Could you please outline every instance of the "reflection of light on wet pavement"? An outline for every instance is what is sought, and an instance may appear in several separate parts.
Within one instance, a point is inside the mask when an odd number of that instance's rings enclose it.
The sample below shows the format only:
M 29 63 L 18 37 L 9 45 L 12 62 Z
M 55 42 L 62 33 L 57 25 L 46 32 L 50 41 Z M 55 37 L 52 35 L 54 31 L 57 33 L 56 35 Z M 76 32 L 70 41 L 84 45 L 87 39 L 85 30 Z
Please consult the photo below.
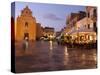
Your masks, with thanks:
M 65 48 L 65 53 L 63 53 L 67 56 L 68 55 L 68 51 L 66 45 Z
M 67 65 L 69 60 L 68 56 L 69 54 L 68 55 L 68 50 L 66 46 L 64 48 L 64 65 Z
M 96 64 L 97 58 L 96 53 L 93 53 L 93 57 Z
M 83 53 L 81 57 L 82 61 L 82 65 L 84 65 L 86 62 L 85 63 L 86 55 Z
M 85 54 L 83 52 L 82 57 L 83 61 L 85 58 Z
M 18 72 L 23 72 L 36 71 L 55 70 L 60 70 L 65 69 L 63 70 L 72 69 L 83 69 L 81 68 L 87 69 L 92 68 L 96 68 L 97 64 L 97 58 L 96 49 L 86 50 L 87 49 L 82 49 L 68 48 L 67 46 L 59 45 L 55 42 L 51 41 L 39 41 L 35 42 L 30 42 L 29 48 L 30 49 L 26 51 L 28 52 L 27 54 L 23 54 L 22 45 L 19 41 L 19 43 L 16 43 L 16 59 L 17 63 L 16 61 L 16 67 L 17 65 L 16 70 Z M 27 60 L 29 61 L 26 61 Z
M 49 41 L 49 50 L 50 48 L 49 53 L 50 59 L 52 57 L 52 53 L 53 47 L 53 42 L 51 41 Z
M 50 50 L 54 49 L 53 48 L 53 42 L 51 41 L 49 41 L 50 45 Z
M 53 49 L 53 41 L 49 41 L 49 62 L 50 60 L 49 64 L 50 68 L 49 69 L 51 70 L 55 69 L 55 64 L 53 56 L 54 52 L 53 54 L 54 47 Z

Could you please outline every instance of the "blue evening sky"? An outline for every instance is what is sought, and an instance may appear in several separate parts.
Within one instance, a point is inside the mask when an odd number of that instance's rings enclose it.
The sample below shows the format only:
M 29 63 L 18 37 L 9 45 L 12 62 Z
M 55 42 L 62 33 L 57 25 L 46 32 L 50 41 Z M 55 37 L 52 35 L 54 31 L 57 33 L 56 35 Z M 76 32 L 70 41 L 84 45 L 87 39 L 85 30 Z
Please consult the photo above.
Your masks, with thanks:
M 71 12 L 75 13 L 79 11 L 85 11 L 85 6 L 80 6 L 72 5 L 68 5 L 54 4 L 48 4 L 38 3 L 24 2 L 16 2 L 15 13 L 17 14 L 15 15 L 16 17 L 21 14 L 21 10 L 27 6 L 31 9 L 32 13 L 32 14 L 36 19 L 37 23 L 41 23 L 41 26 L 45 27 L 46 26 L 55 28 L 56 31 L 58 31 L 65 27 L 66 25 L 66 21 L 67 17 Z

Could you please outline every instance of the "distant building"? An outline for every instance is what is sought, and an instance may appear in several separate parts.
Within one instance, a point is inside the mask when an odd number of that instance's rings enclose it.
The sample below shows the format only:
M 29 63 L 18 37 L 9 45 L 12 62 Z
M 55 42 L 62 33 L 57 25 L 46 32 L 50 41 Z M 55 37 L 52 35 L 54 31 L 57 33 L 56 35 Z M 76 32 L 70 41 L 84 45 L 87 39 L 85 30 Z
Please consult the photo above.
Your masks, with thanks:
M 43 28 L 42 28 L 40 23 L 37 23 L 36 26 L 36 39 L 39 40 L 43 35 Z
M 65 36 L 66 35 L 72 30 L 72 28 L 73 26 L 74 28 L 77 21 L 78 17 L 79 19 L 79 14 L 77 13 L 72 13 L 68 15 L 66 21 L 66 27 L 63 32 Z
M 78 13 L 70 13 L 72 14 L 68 15 L 66 23 L 66 25 L 70 28 L 74 26 L 75 26 L 75 24 L 77 20 L 78 16 Z
M 64 32 L 65 32 L 65 35 L 71 35 L 72 36 L 72 40 L 77 40 L 78 43 L 87 42 L 92 42 L 90 41 L 96 42 L 97 38 L 96 40 L 97 36 L 97 23 L 96 25 L 97 21 L 97 11 L 96 7 L 92 7 L 88 6 L 90 7 L 86 7 L 86 11 L 79 11 L 79 13 L 71 13 L 71 16 L 68 16 L 68 18 L 67 22 L 68 20 L 66 28 Z
M 89 18 L 86 17 L 80 20 L 76 23 L 77 27 L 76 31 L 72 32 L 74 33 L 71 33 L 75 35 L 76 33 L 76 37 L 78 34 L 79 40 L 79 41 L 83 42 L 81 41 L 85 42 L 96 41 L 96 32 L 94 31 L 93 20 L 92 20 Z
M 96 7 L 88 6 L 86 8 L 87 17 L 91 19 L 92 21 L 93 19 L 93 24 L 94 30 L 97 34 L 97 8 Z
M 86 12 L 84 11 L 79 11 L 78 14 L 77 21 L 78 21 L 84 18 L 85 16 L 86 18 Z
M 56 37 L 59 37 L 61 35 L 61 31 L 57 31 L 59 32 L 56 32 Z
M 54 28 L 50 27 L 45 27 L 43 30 L 43 35 L 47 37 L 54 36 L 55 34 Z
M 28 7 L 27 5 L 21 12 L 21 15 L 17 17 L 16 26 L 16 35 L 15 40 L 20 41 L 26 38 L 26 37 L 30 40 L 36 40 L 36 21 L 35 17 L 32 16 L 32 12 Z
M 76 26 L 77 28 L 77 32 L 79 37 L 79 41 L 82 42 L 96 42 L 97 38 L 97 23 L 96 25 L 97 22 L 97 18 L 96 20 L 97 16 L 97 12 L 96 14 L 97 10 L 96 7 L 87 6 L 86 9 L 86 17 L 82 18 L 81 20 L 77 21 Z
M 71 27 L 75 26 L 76 22 L 84 18 L 85 16 L 86 18 L 86 12 L 84 11 L 80 11 L 77 13 L 72 13 L 69 15 L 68 16 L 66 22 L 66 24 L 68 28 L 73 28 Z

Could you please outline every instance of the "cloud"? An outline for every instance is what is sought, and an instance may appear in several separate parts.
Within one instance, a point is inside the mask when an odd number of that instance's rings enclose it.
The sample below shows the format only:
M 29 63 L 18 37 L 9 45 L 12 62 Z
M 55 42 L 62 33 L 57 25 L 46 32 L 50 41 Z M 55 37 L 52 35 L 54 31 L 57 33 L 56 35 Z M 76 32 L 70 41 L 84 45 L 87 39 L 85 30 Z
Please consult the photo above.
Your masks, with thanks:
M 45 19 L 54 20 L 63 20 L 63 19 L 55 15 L 55 14 L 50 13 L 45 15 L 44 16 Z

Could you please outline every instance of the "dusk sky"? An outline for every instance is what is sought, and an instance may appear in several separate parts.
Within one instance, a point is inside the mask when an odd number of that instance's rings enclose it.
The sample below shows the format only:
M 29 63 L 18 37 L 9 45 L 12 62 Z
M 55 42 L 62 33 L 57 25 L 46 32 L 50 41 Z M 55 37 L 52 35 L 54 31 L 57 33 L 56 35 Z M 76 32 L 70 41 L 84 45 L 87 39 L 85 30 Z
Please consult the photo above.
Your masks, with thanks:
M 65 27 L 66 25 L 66 19 L 68 15 L 72 12 L 74 13 L 75 12 L 81 11 L 85 11 L 85 6 L 80 6 L 72 5 L 68 5 L 54 4 L 49 4 L 37 3 L 33 3 L 27 2 L 29 3 L 25 2 L 16 2 L 15 13 L 17 14 L 15 15 L 16 17 L 21 14 L 21 10 L 23 10 L 27 5 L 29 8 L 30 10 L 31 8 L 32 14 L 36 19 L 37 23 L 41 23 L 41 26 L 46 27 L 46 26 L 55 28 L 56 31 L 58 31 Z

